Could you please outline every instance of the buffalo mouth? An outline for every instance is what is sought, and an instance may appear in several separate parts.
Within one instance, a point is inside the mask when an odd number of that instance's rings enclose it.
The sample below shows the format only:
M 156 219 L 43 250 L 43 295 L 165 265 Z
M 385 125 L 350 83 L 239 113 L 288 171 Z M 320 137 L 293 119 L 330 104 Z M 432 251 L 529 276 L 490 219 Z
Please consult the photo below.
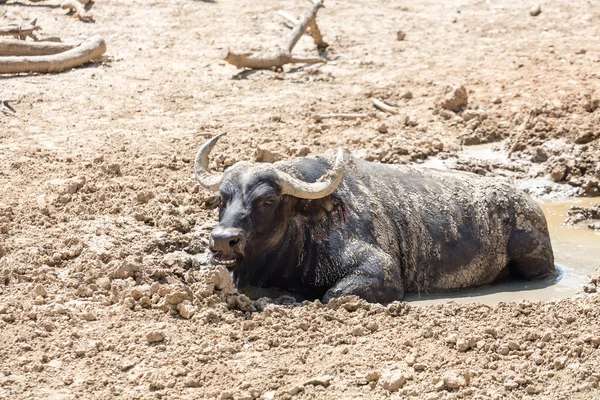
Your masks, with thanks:
M 225 266 L 227 269 L 231 271 L 235 269 L 239 263 L 240 259 L 241 258 L 235 255 L 227 255 L 227 256 L 219 254 L 213 254 L 212 259 L 213 263 L 216 264 Z

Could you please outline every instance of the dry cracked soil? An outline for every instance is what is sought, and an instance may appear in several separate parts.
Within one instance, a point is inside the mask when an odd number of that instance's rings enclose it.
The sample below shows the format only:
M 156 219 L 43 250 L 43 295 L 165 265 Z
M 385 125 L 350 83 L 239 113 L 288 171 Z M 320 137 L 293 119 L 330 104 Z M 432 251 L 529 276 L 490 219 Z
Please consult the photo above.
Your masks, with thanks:
M 279 8 L 300 16 L 310 4 L 299 0 L 171 0 L 100 0 L 90 6 L 96 22 L 86 24 L 66 14 L 55 0 L 36 2 L 7 0 L 0 5 L 0 25 L 26 22 L 37 16 L 43 34 L 74 42 L 98 34 L 105 38 L 109 51 L 98 61 L 60 74 L 0 76 L 0 98 L 14 100 L 15 113 L 0 113 L 0 399 L 369 399 L 392 398 L 439 399 L 600 399 L 600 314 L 599 275 L 592 277 L 585 293 L 571 298 L 542 302 L 519 301 L 489 305 L 448 302 L 423 307 L 400 301 L 387 305 L 369 304 L 357 298 L 343 298 L 324 305 L 318 301 L 299 304 L 288 298 L 251 300 L 236 291 L 226 270 L 206 265 L 206 244 L 217 215 L 207 206 L 212 195 L 199 188 L 191 176 L 196 148 L 217 132 L 228 132 L 216 148 L 211 166 L 219 171 L 239 160 L 268 161 L 314 154 L 340 146 L 366 159 L 388 163 L 420 163 L 433 156 L 445 159 L 467 145 L 500 141 L 510 155 L 505 161 L 458 161 L 454 167 L 515 182 L 534 178 L 543 183 L 531 191 L 536 196 L 600 195 L 600 9 L 595 1 L 543 1 L 539 15 L 531 15 L 536 2 L 462 0 L 446 1 L 327 0 L 317 19 L 329 47 L 320 53 L 328 64 L 286 66 L 283 71 L 241 71 L 219 59 L 224 48 L 261 53 L 277 48 L 290 32 L 276 12 Z M 312 119 L 314 113 L 365 113 L 360 120 Z M 294 54 L 314 57 L 317 53 L 309 36 L 302 37 Z M 373 108 L 373 97 L 395 107 L 395 114 Z

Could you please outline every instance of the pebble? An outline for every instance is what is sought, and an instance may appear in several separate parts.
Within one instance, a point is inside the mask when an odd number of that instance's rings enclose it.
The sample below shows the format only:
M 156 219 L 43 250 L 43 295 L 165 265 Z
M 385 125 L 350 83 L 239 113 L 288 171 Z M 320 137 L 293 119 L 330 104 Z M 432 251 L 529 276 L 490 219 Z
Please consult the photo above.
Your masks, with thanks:
M 378 132 L 384 134 L 388 132 L 388 128 L 386 124 L 381 124 L 377 129 Z
M 469 343 L 465 340 L 461 340 L 463 339 L 456 341 L 456 347 L 459 352 L 465 352 L 470 349 Z
M 333 379 L 333 377 L 328 375 L 324 375 L 326 376 L 315 377 L 308 380 L 303 383 L 304 386 L 310 385 L 317 386 L 321 386 L 325 387 L 329 386 L 331 382 Z
M 92 313 L 88 311 L 87 312 L 83 312 L 81 315 L 82 318 L 87 321 L 94 321 L 96 320 L 96 316 Z
M 396 32 L 398 33 L 397 34 L 396 37 L 398 41 L 403 41 L 405 39 L 406 35 L 406 33 L 404 31 L 400 30 Z
M 467 89 L 463 85 L 459 86 L 447 86 L 445 89 L 443 98 L 435 105 L 439 108 L 455 112 L 455 113 L 460 111 L 466 108 L 468 104 L 468 98 Z
M 44 286 L 40 284 L 39 284 L 35 286 L 34 291 L 35 295 L 40 296 L 44 298 L 46 298 L 48 294 Z
M 520 346 L 517 342 L 513 341 L 508 341 L 508 346 L 509 350 L 514 351 L 519 349 L 520 347 Z
M 528 385 L 525 390 L 527 394 L 536 394 L 540 393 L 540 391 L 537 387 L 530 385 Z
M 198 307 L 193 306 L 192 304 L 187 303 L 182 303 L 177 306 L 179 313 L 183 318 L 188 319 L 192 318 L 192 316 L 198 312 Z
M 444 384 L 445 388 L 450 389 L 457 389 L 468 385 L 467 379 L 465 378 L 464 374 L 460 374 L 454 371 L 449 371 L 444 374 L 442 379 Z
M 508 355 L 510 351 L 510 350 L 507 344 L 500 346 L 497 351 L 498 354 L 503 355 Z
M 392 392 L 396 391 L 404 386 L 405 382 L 406 382 L 406 378 L 405 374 L 401 371 L 395 370 L 390 370 L 392 371 L 387 371 L 382 374 L 379 380 L 379 385 L 385 390 Z
M 413 367 L 415 371 L 424 371 L 426 369 L 426 365 L 422 363 L 415 363 Z
M 380 379 L 381 374 L 379 372 L 375 371 L 371 371 L 365 375 L 365 380 L 368 382 L 374 382 Z
M 453 333 L 451 333 L 446 337 L 445 342 L 449 344 L 456 344 L 457 342 L 457 334 Z
M 515 382 L 515 381 L 511 379 L 508 379 L 504 381 L 504 386 L 506 390 L 511 390 L 515 389 L 519 387 L 519 384 Z
M 165 336 L 163 332 L 159 331 L 151 331 L 146 334 L 146 339 L 149 344 L 161 342 L 165 339 Z
M 529 14 L 531 16 L 535 16 L 533 17 L 540 15 L 542 11 L 541 9 L 541 5 L 539 4 L 534 6 L 530 9 Z
M 111 282 L 110 278 L 106 277 L 101 277 L 96 280 L 96 285 L 101 288 L 105 290 L 110 290 L 111 286 Z

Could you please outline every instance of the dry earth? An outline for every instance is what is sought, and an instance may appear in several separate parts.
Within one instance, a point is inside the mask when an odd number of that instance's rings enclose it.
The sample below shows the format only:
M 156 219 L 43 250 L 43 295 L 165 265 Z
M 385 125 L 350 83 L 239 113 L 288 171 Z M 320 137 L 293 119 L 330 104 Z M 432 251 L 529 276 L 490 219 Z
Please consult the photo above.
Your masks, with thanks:
M 309 6 L 307 1 L 174 0 L 169 2 L 100 0 L 91 7 L 97 23 L 88 25 L 65 15 L 55 0 L 38 3 L 10 0 L 0 6 L 0 24 L 19 23 L 38 17 L 45 34 L 73 42 L 99 33 L 107 40 L 108 53 L 101 61 L 57 75 L 1 76 L 0 98 L 15 98 L 16 116 L 0 115 L 0 399 L 141 398 L 325 399 L 346 398 L 509 398 L 587 399 L 600 397 L 600 295 L 596 293 L 597 276 L 580 297 L 545 303 L 510 303 L 493 306 L 446 304 L 422 307 L 397 302 L 385 307 L 348 298 L 328 304 L 290 304 L 288 299 L 251 301 L 235 292 L 226 272 L 203 265 L 208 235 L 217 215 L 204 207 L 209 195 L 192 180 L 192 157 L 205 138 L 223 130 L 229 133 L 217 147 L 214 168 L 222 168 L 242 159 L 270 160 L 320 152 L 339 145 L 369 159 L 393 163 L 417 162 L 431 155 L 450 156 L 464 144 L 483 143 L 514 136 L 531 109 L 535 113 L 509 161 L 499 165 L 459 163 L 459 168 L 518 179 L 546 175 L 581 194 L 598 195 L 600 140 L 600 10 L 594 1 L 545 1 L 538 17 L 528 14 L 534 3 L 507 1 L 327 1 L 318 19 L 327 41 L 329 64 L 272 71 L 240 71 L 218 59 L 223 48 L 269 52 L 289 33 L 275 13 L 280 8 L 299 15 Z M 468 105 L 456 113 L 437 106 L 448 85 L 467 88 Z M 311 120 L 312 113 L 359 112 L 369 115 L 360 121 Z M 398 115 L 386 114 L 372 108 L 372 96 L 397 107 Z M 305 36 L 294 54 L 314 56 L 313 42 Z M 396 40 L 399 29 L 406 33 L 404 40 Z

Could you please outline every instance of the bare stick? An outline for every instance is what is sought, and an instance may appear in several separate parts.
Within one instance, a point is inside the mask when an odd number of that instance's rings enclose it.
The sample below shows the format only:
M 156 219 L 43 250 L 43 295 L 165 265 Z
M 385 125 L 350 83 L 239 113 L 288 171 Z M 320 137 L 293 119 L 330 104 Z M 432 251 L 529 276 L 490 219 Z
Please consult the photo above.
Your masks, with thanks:
M 316 15 L 315 18 L 310 22 L 309 27 L 308 33 L 312 36 L 314 41 L 318 48 L 327 48 L 329 45 L 325 42 L 316 22 Z M 277 13 L 293 25 L 292 27 L 300 23 L 300 21 L 290 14 L 280 9 Z
M 85 9 L 84 5 L 80 1 L 74 0 L 65 0 L 60 7 L 63 9 L 68 9 L 72 12 L 76 12 L 74 15 L 78 17 L 81 21 L 86 22 L 95 22 L 93 16 L 89 15 Z M 84 3 L 86 5 L 89 0 Z
M 306 31 L 310 24 L 316 17 L 318 11 L 323 5 L 323 0 L 318 0 L 313 3 L 313 7 L 305 14 L 303 18 L 299 23 L 294 26 L 290 35 L 282 47 L 284 52 L 291 53 L 296 44 L 302 35 Z
M 294 26 L 300 23 L 301 22 L 289 13 L 283 10 L 279 10 L 277 11 L 278 15 L 279 15 L 288 21 Z
M 382 111 L 394 114 L 396 114 L 396 109 L 393 107 L 376 98 L 372 98 L 372 102 L 375 107 Z
M 329 114 L 313 114 L 312 117 L 316 122 L 320 122 L 324 119 L 332 118 L 336 118 L 344 120 L 356 119 L 365 118 L 367 117 L 367 114 L 363 114 L 341 113 L 331 113 Z
M 106 45 L 104 40 L 99 36 L 94 36 L 73 49 L 58 54 L 42 56 L 28 57 L 4 57 L 0 58 L 0 74 L 7 74 L 33 72 L 43 73 L 60 72 L 86 63 L 101 56 L 106 50 Z
M 37 18 L 31 21 L 24 26 L 12 25 L 4 26 L 0 26 L 0 36 L 12 36 L 18 39 L 24 40 L 29 37 L 36 40 L 34 33 L 36 31 L 41 30 L 41 27 L 37 26 Z
M 21 41 L 10 39 L 0 39 L 0 56 L 34 56 L 58 54 L 78 46 L 73 44 L 46 42 L 37 42 Z
M 529 123 L 535 116 L 535 114 L 533 110 L 532 109 L 529 113 L 528 117 L 526 119 L 522 124 L 508 153 L 508 156 L 511 156 L 514 151 L 516 151 L 517 146 L 519 143 L 524 132 L 525 132 L 526 128 Z

